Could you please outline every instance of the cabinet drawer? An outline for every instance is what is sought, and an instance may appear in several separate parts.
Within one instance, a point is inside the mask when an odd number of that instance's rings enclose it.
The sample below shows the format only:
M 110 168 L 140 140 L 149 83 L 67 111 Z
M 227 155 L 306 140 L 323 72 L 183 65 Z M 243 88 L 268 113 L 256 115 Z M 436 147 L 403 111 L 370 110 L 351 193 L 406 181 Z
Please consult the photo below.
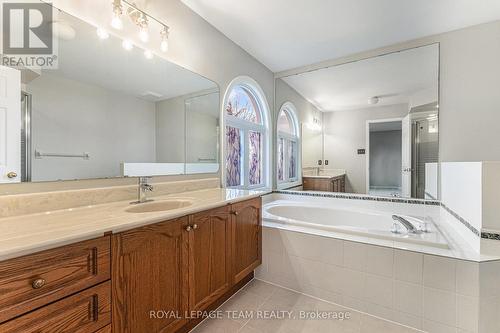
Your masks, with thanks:
M 111 323 L 111 292 L 110 283 L 109 281 L 36 310 L 25 315 L 11 320 L 0 325 L 0 332 L 5 333 L 16 333 L 20 332 L 27 333 L 90 333 L 98 332 Z M 108 332 L 104 330 L 101 332 Z
M 0 312 L 0 323 L 25 313 L 102 282 L 110 279 L 110 236 L 90 240 L 5 261 L 0 263 Z

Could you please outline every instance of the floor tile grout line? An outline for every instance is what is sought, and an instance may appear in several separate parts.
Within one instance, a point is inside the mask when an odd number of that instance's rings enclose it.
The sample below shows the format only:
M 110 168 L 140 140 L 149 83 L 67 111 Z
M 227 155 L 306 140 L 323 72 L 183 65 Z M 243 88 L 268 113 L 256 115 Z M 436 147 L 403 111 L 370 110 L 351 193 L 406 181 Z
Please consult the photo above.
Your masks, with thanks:
M 265 300 L 257 307 L 256 311 L 257 311 L 262 308 L 263 305 L 273 296 L 276 291 L 276 288 L 274 288 L 270 295 L 263 299 Z M 246 327 L 251 320 L 252 319 L 248 319 L 243 325 L 243 326 L 239 328 L 237 332 L 240 332 L 245 327 Z M 252 280 L 258 281 L 262 283 L 265 283 L 270 284 L 266 282 L 261 280 L 254 277 Z M 276 286 L 272 285 L 275 287 L 278 287 Z
M 390 323 L 395 325 L 400 326 L 414 330 L 417 332 L 425 332 L 415 328 L 390 320 L 380 317 L 361 311 L 352 308 L 336 303 L 319 298 L 296 290 L 279 285 L 272 282 L 261 280 L 255 277 L 255 279 L 265 283 L 267 283 L 280 288 L 291 291 L 304 296 L 324 302 L 329 304 L 338 306 L 347 310 L 374 318 Z M 362 320 L 360 316 L 359 324 L 360 329 Z

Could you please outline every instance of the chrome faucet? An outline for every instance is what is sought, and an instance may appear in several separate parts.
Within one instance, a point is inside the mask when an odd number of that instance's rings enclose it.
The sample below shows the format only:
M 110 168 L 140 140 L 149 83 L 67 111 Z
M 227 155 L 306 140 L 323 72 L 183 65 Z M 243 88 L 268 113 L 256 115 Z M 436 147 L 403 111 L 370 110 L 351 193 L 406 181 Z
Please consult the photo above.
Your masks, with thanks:
M 152 192 L 154 188 L 148 183 L 151 181 L 151 177 L 139 177 L 138 184 L 138 200 L 134 202 L 131 203 L 134 204 L 138 204 L 153 201 L 152 199 L 148 199 L 147 196 L 147 192 Z
M 404 218 L 398 215 L 392 215 L 392 219 L 397 222 L 394 223 L 393 228 L 391 231 L 393 233 L 400 233 L 398 228 L 396 227 L 397 223 L 398 222 L 404 226 L 407 229 L 408 233 L 418 234 L 422 233 L 422 231 L 415 227 L 411 222 Z

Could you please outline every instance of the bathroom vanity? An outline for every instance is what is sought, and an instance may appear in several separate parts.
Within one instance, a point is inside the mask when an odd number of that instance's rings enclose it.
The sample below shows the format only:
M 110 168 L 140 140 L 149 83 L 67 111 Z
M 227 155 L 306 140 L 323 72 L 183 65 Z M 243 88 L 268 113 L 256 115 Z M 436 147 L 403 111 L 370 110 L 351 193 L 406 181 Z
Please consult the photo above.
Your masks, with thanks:
M 194 316 L 194 312 L 214 309 L 252 278 L 254 269 L 260 265 L 262 260 L 261 237 L 261 198 L 253 196 L 236 200 L 221 201 L 220 207 L 200 210 L 193 208 L 190 214 L 118 232 L 110 231 L 99 237 L 19 257 L 15 257 L 0 262 L 0 332 L 53 332 L 56 326 L 60 332 L 102 333 L 107 332 L 170 332 L 187 331 L 203 319 L 202 315 Z
M 313 191 L 336 192 L 346 192 L 345 185 L 346 177 L 345 172 L 339 172 L 330 174 L 324 173 L 320 173 L 319 175 L 305 174 L 303 176 L 303 190 L 308 191 Z

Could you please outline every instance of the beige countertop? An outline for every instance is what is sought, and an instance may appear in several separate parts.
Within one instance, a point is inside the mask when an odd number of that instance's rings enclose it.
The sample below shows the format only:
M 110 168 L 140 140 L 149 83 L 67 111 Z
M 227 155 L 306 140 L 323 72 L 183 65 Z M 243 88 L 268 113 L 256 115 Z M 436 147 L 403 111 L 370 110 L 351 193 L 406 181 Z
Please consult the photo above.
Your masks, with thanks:
M 346 172 L 344 171 L 334 171 L 330 172 L 324 171 L 326 172 L 321 171 L 319 175 L 304 173 L 302 177 L 305 178 L 316 178 L 325 179 L 334 178 L 346 175 Z
M 150 224 L 184 216 L 194 213 L 261 196 L 269 192 L 229 189 L 204 189 L 206 190 L 193 191 L 155 197 L 155 201 L 170 199 L 187 199 L 194 203 L 190 206 L 166 211 L 142 213 L 130 213 L 125 210 L 131 207 L 130 201 L 124 201 L 31 214 L 12 217 L 0 218 L 0 261 L 65 245 L 102 236 L 108 232 L 117 233 Z

